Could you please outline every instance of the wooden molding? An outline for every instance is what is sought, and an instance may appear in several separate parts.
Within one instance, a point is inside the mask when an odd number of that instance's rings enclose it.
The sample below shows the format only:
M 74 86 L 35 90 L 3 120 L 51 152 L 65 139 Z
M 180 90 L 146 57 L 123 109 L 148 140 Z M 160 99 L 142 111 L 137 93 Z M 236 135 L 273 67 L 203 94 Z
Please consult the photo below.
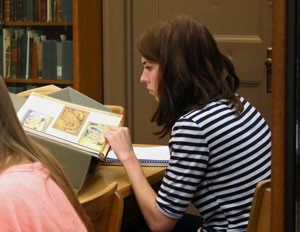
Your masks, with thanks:
M 285 81 L 286 71 L 285 61 L 286 55 L 286 50 L 285 46 L 286 42 L 286 0 L 273 0 L 273 29 L 272 44 L 273 48 L 272 61 L 272 115 L 273 119 L 272 128 L 272 178 L 271 185 L 272 193 L 271 228 L 271 232 L 284 232 L 285 226 L 285 172 L 285 117 L 286 117 L 285 113 L 286 85 Z

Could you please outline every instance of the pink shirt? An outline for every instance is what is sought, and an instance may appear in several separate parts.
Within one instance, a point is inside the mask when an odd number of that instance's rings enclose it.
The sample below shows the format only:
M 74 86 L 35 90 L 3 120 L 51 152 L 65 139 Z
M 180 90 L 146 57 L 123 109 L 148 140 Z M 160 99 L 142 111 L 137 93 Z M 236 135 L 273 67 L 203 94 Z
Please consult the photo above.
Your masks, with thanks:
M 66 232 L 70 231 L 75 232 L 87 231 L 84 225 L 63 192 L 52 179 L 48 178 L 49 172 L 41 163 L 37 162 L 35 163 L 18 165 L 9 168 L 0 175 L 0 231 L 23 231 L 34 232 L 41 231 L 58 232 L 62 231 Z

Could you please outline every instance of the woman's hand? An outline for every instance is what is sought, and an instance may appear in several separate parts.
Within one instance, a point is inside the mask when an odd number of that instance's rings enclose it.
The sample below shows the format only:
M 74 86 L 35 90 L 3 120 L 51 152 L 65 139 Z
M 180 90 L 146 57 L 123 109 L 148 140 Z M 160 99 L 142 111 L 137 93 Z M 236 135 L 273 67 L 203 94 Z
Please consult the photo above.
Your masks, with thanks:
M 132 159 L 133 158 L 137 159 L 136 158 L 134 154 L 134 153 L 131 140 L 130 132 L 128 128 L 126 127 L 110 127 L 108 133 L 107 131 L 104 135 L 106 139 L 110 144 L 113 150 L 117 156 L 120 162 L 123 164 L 127 161 Z

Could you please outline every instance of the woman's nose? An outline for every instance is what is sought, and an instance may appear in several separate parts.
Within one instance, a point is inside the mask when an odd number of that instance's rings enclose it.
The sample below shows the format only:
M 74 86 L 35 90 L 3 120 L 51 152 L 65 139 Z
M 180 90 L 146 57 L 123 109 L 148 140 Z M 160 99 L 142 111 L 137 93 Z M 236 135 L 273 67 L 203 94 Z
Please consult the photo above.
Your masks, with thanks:
M 140 80 L 141 83 L 147 83 L 148 82 L 148 78 L 147 77 L 144 73 L 144 71 L 141 75 Z

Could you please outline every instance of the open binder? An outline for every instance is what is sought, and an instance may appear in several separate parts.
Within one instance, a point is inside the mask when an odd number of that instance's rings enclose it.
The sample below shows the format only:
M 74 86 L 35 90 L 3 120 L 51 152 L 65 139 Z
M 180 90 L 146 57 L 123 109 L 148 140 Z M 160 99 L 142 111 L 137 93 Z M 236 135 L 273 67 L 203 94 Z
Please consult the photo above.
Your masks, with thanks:
M 110 146 L 104 137 L 105 130 L 108 130 L 109 126 L 119 126 L 123 115 L 107 112 L 60 100 L 59 99 L 43 95 L 33 92 L 22 106 L 17 113 L 22 126 L 26 132 L 42 137 L 49 140 L 79 149 L 97 157 L 102 161 L 105 161 L 105 158 Z

